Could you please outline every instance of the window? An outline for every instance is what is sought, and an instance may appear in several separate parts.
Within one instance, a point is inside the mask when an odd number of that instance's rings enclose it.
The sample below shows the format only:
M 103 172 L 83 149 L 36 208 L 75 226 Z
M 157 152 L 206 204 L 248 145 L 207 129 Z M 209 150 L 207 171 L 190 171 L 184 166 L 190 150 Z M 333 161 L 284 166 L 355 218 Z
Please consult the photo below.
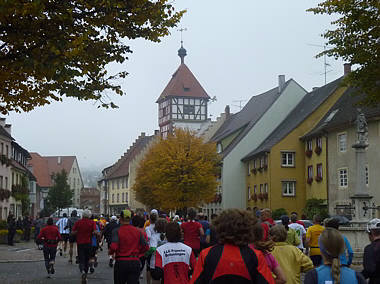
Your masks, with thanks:
M 2 190 L 3 186 L 3 176 L 0 176 L 0 187 Z
M 117 202 L 119 202 L 119 193 L 117 193 Z
M 313 166 L 308 166 L 308 179 L 312 179 L 313 177 Z
M 365 167 L 365 178 L 366 186 L 370 185 L 369 184 L 369 169 L 367 164 Z
M 312 151 L 313 149 L 313 145 L 312 140 L 308 140 L 307 143 L 307 149 L 308 151 Z
M 282 152 L 282 166 L 285 167 L 294 167 L 294 159 L 295 153 L 293 152 Z
M 282 184 L 282 195 L 285 196 L 295 196 L 296 182 L 294 181 L 283 181 Z
M 260 167 L 263 168 L 264 166 L 264 157 L 261 157 L 260 160 Z
M 125 196 L 123 192 L 122 195 L 122 201 L 123 203 L 125 199 L 124 198 Z
M 254 193 L 257 193 L 257 185 L 254 185 Z
M 7 189 L 8 189 L 8 177 L 5 177 L 5 181 L 4 188 Z
M 184 105 L 183 108 L 183 114 L 188 115 L 196 114 L 195 113 L 195 106 L 191 105 Z
M 117 189 L 121 188 L 120 187 L 120 180 L 118 178 L 116 182 L 117 184 Z
M 114 189 L 114 180 L 112 180 L 112 189 Z
M 114 201 L 114 194 L 112 194 L 112 204 Z
M 317 147 L 321 149 L 322 149 L 322 137 L 318 137 L 316 140 Z
M 257 164 L 256 159 L 254 159 L 253 166 L 254 170 L 255 169 L 257 168 Z
M 1 153 L 0 154 L 3 154 L 4 152 L 4 143 L 1 143 L 1 148 L 0 149 Z
M 317 164 L 317 178 L 318 178 L 322 179 L 323 175 L 322 164 Z
M 264 193 L 268 193 L 268 185 L 266 182 L 264 185 Z
M 346 152 L 347 148 L 347 134 L 345 133 L 340 133 L 342 134 L 338 134 L 338 148 L 339 152 Z
M 219 143 L 217 145 L 217 153 L 221 153 L 222 151 L 222 145 L 223 144 Z
M 250 176 L 251 169 L 251 165 L 250 161 L 248 161 L 247 170 L 248 170 L 247 175 Z
M 9 157 L 9 147 L 10 146 L 6 145 L 6 157 Z
M 248 186 L 248 198 L 250 199 L 252 193 L 251 192 L 251 188 L 252 187 Z
M 263 191 L 263 184 L 260 184 L 260 193 L 264 192 Z
M 126 192 L 125 195 L 125 202 L 128 203 L 128 192 Z
M 348 186 L 348 169 L 346 168 L 341 168 L 343 169 L 339 169 L 338 174 L 338 179 L 339 177 L 338 183 L 339 181 L 339 187 L 343 187 L 344 188 Z

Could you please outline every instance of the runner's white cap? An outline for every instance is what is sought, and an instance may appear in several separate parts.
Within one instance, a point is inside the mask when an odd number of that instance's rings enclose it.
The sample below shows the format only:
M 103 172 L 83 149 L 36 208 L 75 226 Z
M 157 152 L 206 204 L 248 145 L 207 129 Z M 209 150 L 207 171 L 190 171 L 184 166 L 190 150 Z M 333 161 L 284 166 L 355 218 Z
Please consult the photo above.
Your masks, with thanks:
M 370 221 L 369 222 L 367 225 L 367 231 L 369 234 L 371 230 L 380 230 L 380 219 L 375 218 Z
M 152 209 L 150 213 L 150 214 L 154 214 L 158 215 L 158 211 L 156 209 Z
M 113 215 L 112 217 L 111 215 L 111 220 L 117 220 L 117 217 Z

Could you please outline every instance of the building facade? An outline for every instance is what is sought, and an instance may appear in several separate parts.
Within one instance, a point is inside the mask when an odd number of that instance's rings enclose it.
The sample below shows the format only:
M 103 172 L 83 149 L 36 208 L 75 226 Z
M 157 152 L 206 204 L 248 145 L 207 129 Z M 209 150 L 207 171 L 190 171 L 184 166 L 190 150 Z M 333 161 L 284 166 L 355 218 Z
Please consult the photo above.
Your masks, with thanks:
M 330 215 L 345 215 L 352 218 L 353 213 L 351 197 L 355 194 L 356 181 L 356 166 L 355 151 L 352 147 L 357 141 L 356 119 L 358 114 L 358 102 L 364 96 L 360 95 L 354 95 L 354 90 L 350 88 L 335 104 L 329 111 L 322 120 L 305 138 L 308 139 L 315 139 L 319 136 L 323 137 L 327 144 L 327 152 L 328 162 L 326 178 L 327 177 L 328 206 Z M 365 167 L 365 174 L 366 186 L 372 198 L 372 203 L 368 206 L 376 206 L 380 205 L 380 191 L 379 187 L 380 177 L 378 174 L 378 170 L 380 155 L 380 107 L 363 107 L 361 110 L 364 114 L 367 120 L 368 126 L 368 146 L 366 150 L 367 161 Z M 379 209 L 376 214 L 379 218 Z
M 86 187 L 81 190 L 80 194 L 80 208 L 87 209 L 88 209 L 94 214 L 98 214 L 101 212 L 100 209 L 101 208 L 100 203 L 100 190 L 96 188 L 88 188 Z
M 157 131 L 154 135 L 148 136 L 143 132 L 135 141 L 118 161 L 113 165 L 103 170 L 103 179 L 98 183 L 103 192 L 101 195 L 103 199 L 107 204 L 103 206 L 105 214 L 119 214 L 121 210 L 128 208 L 135 210 L 139 208 L 145 208 L 145 206 L 137 201 L 135 197 L 135 194 L 132 189 L 135 181 L 137 168 L 139 163 L 146 153 L 149 148 L 159 137 L 159 132 Z
M 247 194 L 246 167 L 242 159 L 254 149 L 259 146 L 262 142 L 280 123 L 298 103 L 305 96 L 306 92 L 299 84 L 292 80 L 285 81 L 285 76 L 280 75 L 278 86 L 260 95 L 252 97 L 240 112 L 230 116 L 211 139 L 217 143 L 217 149 L 223 158 L 223 162 L 221 178 L 221 204 L 223 209 L 230 208 L 246 208 L 247 204 Z
M 249 207 L 269 208 L 274 209 L 283 208 L 290 212 L 295 211 L 301 213 L 306 204 L 306 200 L 313 197 L 327 200 L 327 188 L 323 186 L 323 177 L 317 179 L 315 174 L 320 166 L 319 174 L 323 173 L 322 169 L 326 167 L 326 149 L 322 139 L 319 144 L 321 152 L 313 154 L 308 152 L 315 149 L 309 139 L 307 144 L 300 138 L 311 130 L 318 123 L 345 91 L 340 85 L 341 79 L 338 79 L 306 95 L 272 133 L 265 139 L 263 143 L 242 160 L 246 162 L 247 198 Z

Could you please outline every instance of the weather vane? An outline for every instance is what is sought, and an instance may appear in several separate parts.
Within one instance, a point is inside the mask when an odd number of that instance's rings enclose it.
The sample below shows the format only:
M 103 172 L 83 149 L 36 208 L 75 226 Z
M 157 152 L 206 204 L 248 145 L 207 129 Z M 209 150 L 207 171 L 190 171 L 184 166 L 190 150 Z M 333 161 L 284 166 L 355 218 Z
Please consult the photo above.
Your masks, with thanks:
M 177 30 L 181 33 L 181 46 L 183 46 L 183 32 L 188 30 L 186 29 L 188 28 L 181 28 Z

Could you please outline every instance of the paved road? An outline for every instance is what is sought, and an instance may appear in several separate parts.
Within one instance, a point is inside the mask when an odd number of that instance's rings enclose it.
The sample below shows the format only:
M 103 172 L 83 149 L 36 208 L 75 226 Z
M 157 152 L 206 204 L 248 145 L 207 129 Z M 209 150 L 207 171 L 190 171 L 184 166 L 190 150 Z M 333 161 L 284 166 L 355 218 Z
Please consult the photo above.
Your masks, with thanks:
M 78 265 L 68 263 L 68 259 L 69 258 L 57 255 L 55 268 L 56 272 L 51 279 L 48 279 L 43 260 L 42 251 L 33 248 L 33 246 L 25 244 L 19 244 L 14 247 L 2 247 L 0 250 L 5 251 L 9 254 L 22 256 L 21 255 L 26 253 L 34 255 L 34 261 L 24 262 L 17 262 L 14 256 L 11 262 L 6 262 L 0 263 L 0 284 L 10 283 L 14 284 L 23 283 L 47 283 L 51 284 L 62 283 L 80 283 L 80 276 Z M 108 265 L 108 257 L 105 251 L 99 253 L 99 264 L 94 274 L 89 274 L 88 279 L 88 284 L 113 283 L 113 270 Z M 139 282 L 145 284 L 145 280 Z

